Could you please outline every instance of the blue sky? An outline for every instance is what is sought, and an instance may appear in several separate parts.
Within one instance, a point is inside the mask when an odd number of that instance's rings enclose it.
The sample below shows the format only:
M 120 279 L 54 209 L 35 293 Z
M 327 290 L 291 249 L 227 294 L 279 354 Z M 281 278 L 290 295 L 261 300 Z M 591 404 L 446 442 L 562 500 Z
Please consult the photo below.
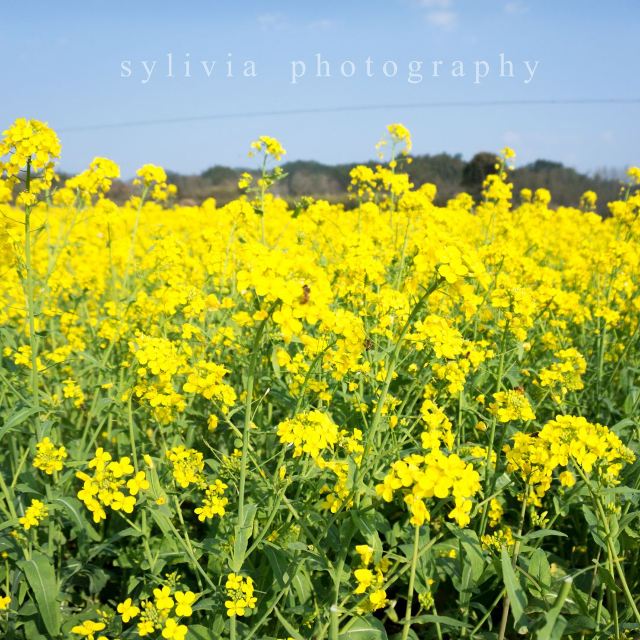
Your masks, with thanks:
M 517 150 L 519 164 L 541 157 L 557 160 L 586 171 L 640 163 L 640 104 L 459 106 L 433 109 L 384 108 L 359 111 L 335 111 L 178 122 L 172 124 L 68 131 L 77 127 L 209 115 L 379 105 L 400 105 L 440 101 L 560 100 L 586 98 L 640 98 L 638 76 L 640 4 L 637 0 L 474 0 L 260 1 L 68 0 L 56 3 L 33 0 L 29 3 L 4 2 L 1 10 L 0 127 L 20 116 L 40 118 L 62 132 L 64 170 L 81 171 L 97 154 L 117 160 L 127 177 L 145 161 L 183 172 L 198 172 L 214 164 L 246 165 L 249 142 L 262 133 L 277 136 L 288 150 L 287 159 L 314 159 L 328 163 L 369 160 L 386 123 L 400 121 L 412 129 L 415 153 L 453 152 L 469 157 L 478 150 L 496 150 L 508 143 Z M 499 77 L 500 52 L 514 64 L 514 78 Z M 318 52 L 329 65 L 330 77 L 316 78 L 315 57 Z M 408 82 L 410 61 L 422 61 L 422 82 Z M 381 66 L 386 60 L 397 64 L 396 77 L 386 77 Z M 255 77 L 242 77 L 246 60 L 255 62 Z M 465 77 L 452 77 L 454 60 L 462 62 Z M 292 62 L 300 76 L 304 63 L 307 73 L 292 84 Z M 539 62 L 532 78 L 523 61 Z M 476 61 L 487 61 L 477 69 L 486 76 L 475 83 Z M 168 77 L 168 52 L 173 54 L 173 77 Z M 433 61 L 442 60 L 437 78 L 433 77 Z M 342 78 L 340 65 L 347 60 L 345 71 L 354 77 Z M 184 77 L 187 53 L 192 77 Z M 233 77 L 226 76 L 230 60 Z

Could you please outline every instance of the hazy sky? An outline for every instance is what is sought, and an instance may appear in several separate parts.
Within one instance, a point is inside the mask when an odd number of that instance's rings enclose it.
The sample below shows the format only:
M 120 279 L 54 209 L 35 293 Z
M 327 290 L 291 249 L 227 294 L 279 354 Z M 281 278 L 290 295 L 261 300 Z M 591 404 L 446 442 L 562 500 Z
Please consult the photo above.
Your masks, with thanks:
M 640 3 L 636 0 L 470 0 L 262 1 L 66 0 L 62 2 L 0 0 L 0 87 L 0 128 L 20 116 L 40 118 L 59 130 L 63 145 L 62 169 L 80 171 L 98 154 L 120 162 L 125 177 L 146 161 L 182 172 L 199 172 L 213 164 L 247 165 L 248 143 L 261 133 L 279 137 L 288 151 L 287 159 L 314 159 L 328 163 L 370 159 L 385 124 L 398 121 L 411 128 L 415 153 L 453 152 L 467 157 L 480 150 L 496 150 L 508 143 L 517 150 L 519 164 L 541 157 L 562 161 L 583 170 L 640 164 L 640 104 L 448 106 L 436 108 L 407 108 L 401 105 L 440 102 L 472 102 L 594 99 L 639 99 Z M 104 124 L 187 118 L 184 122 L 113 128 L 96 128 Z M 500 54 L 513 63 L 513 77 L 500 77 Z M 187 120 L 197 116 L 253 113 L 258 115 L 208 120 Z M 337 111 L 363 105 L 384 107 L 379 109 Z M 268 112 L 318 110 L 286 115 L 264 115 Z M 331 77 L 317 77 L 317 53 L 324 62 L 319 71 Z

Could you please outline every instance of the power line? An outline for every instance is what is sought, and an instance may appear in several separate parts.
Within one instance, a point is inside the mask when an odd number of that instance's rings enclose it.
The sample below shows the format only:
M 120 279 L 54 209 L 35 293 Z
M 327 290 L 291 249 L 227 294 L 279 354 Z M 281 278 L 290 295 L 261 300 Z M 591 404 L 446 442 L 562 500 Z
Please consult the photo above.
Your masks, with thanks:
M 399 104 L 378 104 L 288 109 L 264 111 L 232 112 L 206 115 L 177 117 L 87 125 L 81 125 L 58 128 L 57 132 L 66 133 L 147 126 L 233 119 L 257 118 L 262 117 L 339 113 L 384 110 L 417 109 L 460 108 L 472 108 L 514 106 L 575 105 L 613 105 L 640 104 L 640 98 L 585 98 L 581 99 L 549 99 L 527 100 L 491 100 L 469 101 L 439 101 Z

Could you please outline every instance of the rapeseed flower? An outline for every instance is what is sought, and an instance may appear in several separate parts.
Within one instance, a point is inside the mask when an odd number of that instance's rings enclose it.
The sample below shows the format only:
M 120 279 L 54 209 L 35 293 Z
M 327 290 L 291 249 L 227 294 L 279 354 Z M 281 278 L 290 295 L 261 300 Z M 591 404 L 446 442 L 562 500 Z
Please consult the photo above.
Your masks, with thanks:
M 55 472 L 63 470 L 64 461 L 67 457 L 67 452 L 64 446 L 56 447 L 48 436 L 36 444 L 36 455 L 33 462 L 34 467 L 41 470 L 46 474 L 51 475 Z
M 48 508 L 43 502 L 37 499 L 33 499 L 25 511 L 25 515 L 19 518 L 19 522 L 26 531 L 33 527 L 37 527 L 48 515 Z

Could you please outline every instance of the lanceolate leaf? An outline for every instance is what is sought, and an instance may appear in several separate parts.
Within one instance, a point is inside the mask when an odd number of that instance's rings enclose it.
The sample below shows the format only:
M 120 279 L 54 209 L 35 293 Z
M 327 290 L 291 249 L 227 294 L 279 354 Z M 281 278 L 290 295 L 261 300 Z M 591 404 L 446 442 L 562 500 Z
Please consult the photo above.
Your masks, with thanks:
M 60 607 L 56 599 L 58 592 L 58 587 L 52 562 L 48 557 L 38 552 L 34 552 L 29 560 L 18 561 L 18 565 L 23 572 L 35 599 L 39 613 L 46 628 L 52 638 L 58 636 L 60 629 Z
M 527 605 L 527 597 L 517 578 L 513 568 L 511 559 L 504 547 L 501 554 L 501 561 L 504 584 L 509 598 L 512 613 L 516 624 L 521 618 Z

